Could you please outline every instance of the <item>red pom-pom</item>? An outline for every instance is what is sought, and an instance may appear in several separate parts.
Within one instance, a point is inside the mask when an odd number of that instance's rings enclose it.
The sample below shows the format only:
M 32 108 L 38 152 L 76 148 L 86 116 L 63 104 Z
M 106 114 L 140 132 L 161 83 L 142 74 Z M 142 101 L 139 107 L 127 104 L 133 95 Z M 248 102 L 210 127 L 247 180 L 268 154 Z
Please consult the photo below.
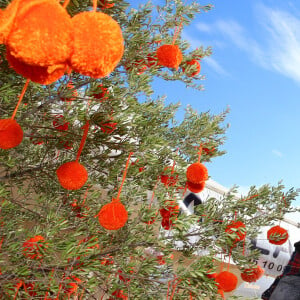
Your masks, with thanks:
M 66 64 L 55 65 L 50 67 L 45 67 L 35 66 L 29 65 L 15 58 L 11 55 L 9 51 L 7 51 L 6 56 L 8 62 L 11 68 L 17 73 L 24 77 L 29 79 L 34 82 L 45 85 L 50 84 L 56 81 L 63 76 L 67 68 Z
M 124 205 L 119 201 L 117 201 L 113 199 L 113 201 L 103 206 L 100 211 L 98 217 L 100 225 L 106 229 L 111 230 L 116 230 L 122 228 L 126 223 L 128 219 L 128 213 Z
M 73 70 L 81 74 L 95 78 L 101 78 L 110 74 L 115 68 L 123 56 L 124 49 L 122 33 L 119 24 L 112 18 L 110 16 L 100 12 L 83 12 L 76 15 L 72 18 L 74 29 L 74 51 L 71 57 L 71 66 Z
M 54 120 L 53 123 L 54 128 L 60 131 L 66 131 L 68 130 L 69 122 L 64 122 L 64 118 L 63 115 L 56 115 Z
M 19 124 L 13 119 L 0 119 L 0 148 L 3 149 L 9 149 L 17 146 L 22 142 L 23 136 L 23 131 Z
M 255 282 L 259 279 L 261 278 L 264 273 L 264 271 L 260 266 L 256 266 L 256 267 L 248 269 L 243 270 L 242 274 L 241 272 L 241 277 L 244 281 L 249 282 Z
M 187 181 L 187 187 L 190 191 L 194 193 L 198 193 L 202 191 L 205 187 L 205 181 L 201 182 L 202 183 L 197 184 Z
M 187 181 L 191 182 L 192 183 L 199 184 L 208 179 L 208 172 L 206 167 L 202 164 L 198 162 L 190 165 L 187 169 L 186 175 L 187 177 Z
M 271 228 L 270 228 L 267 233 L 267 237 L 268 239 L 271 244 L 280 245 L 284 244 L 288 239 L 289 237 L 288 231 L 285 229 L 279 226 L 275 226 Z
M 167 187 L 171 186 L 175 186 L 178 180 L 178 175 L 174 176 L 164 175 L 164 174 L 160 176 L 161 182 Z
M 8 36 L 6 41 L 11 55 L 23 62 L 30 65 L 46 67 L 64 63 L 68 60 L 72 53 L 73 47 L 73 30 L 71 18 L 63 7 L 57 1 L 49 0 L 42 0 L 38 1 L 22 1 L 14 20 L 14 24 Z
M 65 282 L 63 289 L 65 293 L 66 294 L 70 295 L 77 292 L 78 287 L 78 283 L 80 283 L 83 281 L 78 278 L 74 276 L 70 276 L 72 277 L 66 277 L 65 280 L 70 282 L 66 283 Z
M 100 128 L 102 132 L 109 134 L 116 130 L 117 124 L 119 123 L 112 122 L 108 120 L 108 121 L 100 123 Z
M 188 77 L 193 77 L 200 73 L 201 67 L 200 63 L 198 63 L 200 62 L 194 59 L 192 59 L 192 60 L 185 63 L 188 65 L 193 66 L 197 69 L 194 72 L 190 73 L 187 74 Z M 185 72 L 185 68 L 183 66 L 182 68 L 183 72 Z
M 245 239 L 246 235 L 246 231 L 240 229 L 245 228 L 245 224 L 243 222 L 239 221 L 233 221 L 228 225 L 227 226 L 225 230 L 226 233 L 233 234 L 233 233 L 237 235 L 237 236 L 234 241 L 235 242 L 241 241 Z M 237 229 L 238 230 L 233 230 L 233 229 Z
M 237 288 L 238 279 L 237 276 L 232 273 L 227 271 L 223 271 L 216 276 L 215 281 L 219 284 L 219 288 L 223 291 L 226 292 L 230 292 Z
M 57 176 L 60 183 L 65 189 L 71 190 L 75 190 L 79 189 L 84 185 L 88 178 L 88 174 L 87 171 L 83 165 L 76 161 L 71 161 L 73 162 L 69 162 L 65 163 L 59 167 L 56 171 Z
M 182 54 L 178 46 L 176 45 L 163 45 L 158 48 L 156 53 L 157 55 L 158 60 L 158 64 L 166 67 L 178 69 L 178 67 L 180 64 L 182 60 Z
M 38 235 L 34 237 L 29 239 L 23 243 L 23 255 L 29 258 L 34 259 L 41 259 L 43 256 L 39 248 L 44 247 L 46 246 L 45 241 L 45 240 L 42 236 Z

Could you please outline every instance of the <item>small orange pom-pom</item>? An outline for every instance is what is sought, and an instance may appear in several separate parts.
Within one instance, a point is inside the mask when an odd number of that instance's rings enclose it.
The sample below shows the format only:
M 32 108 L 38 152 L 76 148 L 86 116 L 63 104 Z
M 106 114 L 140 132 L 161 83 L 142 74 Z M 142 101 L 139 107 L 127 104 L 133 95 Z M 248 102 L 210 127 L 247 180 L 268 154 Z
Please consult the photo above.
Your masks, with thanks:
M 234 241 L 235 242 L 241 241 L 245 239 L 246 235 L 246 231 L 240 229 L 245 228 L 245 224 L 243 222 L 239 221 L 233 221 L 226 227 L 225 232 L 231 234 L 235 233 L 237 236 Z M 237 229 L 238 230 L 233 230 L 233 229 Z
M 285 229 L 279 226 L 275 226 L 271 228 L 270 228 L 267 233 L 267 237 L 269 241 L 271 244 L 280 245 L 284 244 L 288 239 L 289 238 L 288 231 Z
M 44 244 L 45 240 L 42 236 L 38 235 L 34 237 L 29 239 L 23 243 L 23 255 L 29 258 L 34 259 L 41 259 L 43 256 L 39 248 L 47 246 Z
M 88 178 L 88 174 L 87 171 L 83 165 L 82 165 L 77 161 L 71 161 L 73 162 L 69 162 L 65 163 L 59 167 L 56 171 L 57 176 L 59 181 L 62 186 L 63 187 L 68 190 L 75 190 L 79 189 L 84 185 Z
M 108 230 L 116 230 L 122 228 L 126 223 L 128 219 L 128 213 L 125 207 L 120 201 L 116 201 L 114 198 L 113 201 L 103 206 L 100 211 L 98 217 L 99 222 L 101 226 Z
M 156 53 L 157 55 L 158 60 L 158 64 L 166 67 L 178 69 L 178 67 L 180 64 L 182 60 L 182 54 L 178 46 L 176 45 L 163 45 L 158 48 Z
M 264 273 L 264 271 L 260 266 L 256 266 L 256 267 L 248 269 L 246 269 L 241 273 L 241 277 L 244 281 L 249 282 L 255 282 L 259 279 L 261 278 Z
M 202 191 L 205 187 L 205 181 L 201 182 L 202 183 L 197 184 L 187 181 L 187 187 L 190 191 L 194 193 L 198 193 Z
M 216 278 L 215 280 L 219 285 L 219 287 L 222 291 L 227 292 L 234 291 L 232 290 L 236 289 L 238 280 L 237 276 L 232 273 L 227 271 L 222 271 L 224 272 L 219 273 Z
M 188 181 L 196 184 L 200 184 L 202 182 L 207 180 L 208 178 L 208 172 L 206 167 L 202 164 L 197 162 L 190 165 L 187 169 L 186 175 Z
M 8 62 L 11 68 L 12 68 L 16 71 L 15 72 L 21 75 L 26 78 L 27 78 L 36 83 L 42 84 L 45 85 L 50 84 L 56 81 L 61 77 L 63 76 L 67 68 L 66 64 L 57 65 L 49 67 L 42 67 L 29 65 L 15 58 L 7 51 L 6 56 Z
M 76 15 L 71 19 L 74 27 L 74 51 L 71 57 L 71 66 L 73 70 L 81 74 L 95 78 L 101 78 L 110 74 L 115 68 L 123 56 L 124 48 L 124 43 L 121 29 L 118 23 L 108 15 L 100 12 L 83 12 Z
M 7 38 L 6 42 L 12 56 L 25 63 L 30 65 L 41 66 L 45 67 L 64 63 L 68 60 L 72 53 L 73 43 L 73 30 L 71 18 L 63 7 L 57 1 L 49 0 L 41 0 L 37 1 L 23 1 L 22 6 L 19 10 L 14 20 L 14 24 Z
M 195 69 L 196 67 L 196 70 L 192 72 L 187 73 L 188 78 L 189 77 L 193 77 L 199 74 L 201 69 L 201 65 L 200 65 L 199 61 L 195 60 L 197 59 L 193 59 L 190 61 L 186 62 L 187 65 L 194 66 Z M 182 66 L 182 71 L 185 72 L 185 68 L 183 67 Z
M 23 131 L 20 125 L 13 119 L 0 119 L 0 148 L 3 149 L 9 149 L 17 146 L 22 142 L 23 136 Z
M 78 287 L 78 283 L 80 283 L 83 281 L 78 278 L 74 276 L 70 276 L 72 277 L 66 277 L 65 280 L 70 282 L 66 283 L 65 282 L 63 289 L 65 293 L 66 294 L 70 295 L 77 292 Z

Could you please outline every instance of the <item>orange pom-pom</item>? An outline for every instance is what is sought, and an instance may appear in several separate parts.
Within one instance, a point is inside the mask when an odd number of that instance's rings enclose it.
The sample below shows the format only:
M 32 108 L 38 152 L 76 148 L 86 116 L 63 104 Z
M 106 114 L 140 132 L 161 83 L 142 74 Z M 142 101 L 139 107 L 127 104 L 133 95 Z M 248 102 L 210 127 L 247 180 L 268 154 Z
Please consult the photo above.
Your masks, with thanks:
M 260 266 L 256 266 L 256 267 L 248 269 L 246 269 L 241 273 L 241 277 L 244 281 L 249 282 L 255 282 L 259 279 L 261 278 L 264 273 L 264 271 Z
M 3 149 L 9 149 L 17 146 L 22 142 L 23 136 L 23 131 L 20 125 L 13 119 L 0 119 L 0 148 Z
M 178 67 L 180 64 L 182 60 L 182 54 L 178 46 L 176 45 L 163 45 L 158 48 L 156 53 L 157 55 L 158 60 L 158 64 L 159 64 L 166 67 L 178 69 Z
M 65 280 L 70 282 L 64 284 L 63 289 L 66 294 L 70 295 L 77 292 L 78 287 L 78 283 L 80 283 L 83 281 L 78 278 L 74 276 L 70 276 L 72 277 L 66 277 Z
M 124 205 L 119 201 L 115 201 L 114 198 L 112 202 L 107 204 L 102 207 L 99 213 L 98 218 L 100 225 L 109 230 L 116 230 L 122 228 L 126 223 L 128 219 L 128 213 Z
M 235 233 L 237 236 L 234 241 L 235 242 L 241 241 L 245 239 L 246 235 L 246 231 L 240 229 L 245 228 L 245 224 L 243 222 L 239 221 L 233 221 L 226 227 L 225 232 L 231 234 Z M 237 230 L 232 230 L 235 229 Z
M 207 180 L 208 178 L 208 172 L 206 167 L 202 164 L 197 162 L 190 165 L 187 169 L 186 175 L 188 181 L 196 184 L 200 184 L 202 182 Z
M 196 59 L 192 59 L 191 61 L 186 62 L 187 65 L 194 66 L 195 69 L 196 67 L 196 70 L 192 72 L 187 74 L 188 77 L 193 77 L 200 73 L 201 67 L 200 63 Z M 183 67 L 182 66 L 182 71 L 185 72 L 185 68 Z
M 237 276 L 232 273 L 227 271 L 222 271 L 224 272 L 219 273 L 216 278 L 215 281 L 219 284 L 219 288 L 225 292 L 229 292 L 234 290 L 235 288 L 236 290 L 238 280 Z
M 288 239 L 289 238 L 288 231 L 285 229 L 279 226 L 275 226 L 271 228 L 270 228 L 267 233 L 267 237 L 269 241 L 271 244 L 280 245 L 284 244 Z
M 42 67 L 29 65 L 15 58 L 7 51 L 6 56 L 8 62 L 11 68 L 12 68 L 16 71 L 15 72 L 21 75 L 26 78 L 27 78 L 36 83 L 42 84 L 45 85 L 50 84 L 54 82 L 64 75 L 65 72 L 67 68 L 67 64 L 62 64 L 49 67 Z
M 205 181 L 202 182 L 198 184 L 196 184 L 192 182 L 187 181 L 187 187 L 190 191 L 194 193 L 198 193 L 202 191 L 205 187 Z
M 100 12 L 83 12 L 76 15 L 71 19 L 74 27 L 74 51 L 70 61 L 73 70 L 81 74 L 95 78 L 101 78 L 110 74 L 115 68 L 123 56 L 124 48 L 124 42 L 120 26 L 115 20 L 108 15 Z
M 23 243 L 23 255 L 29 258 L 34 259 L 41 259 L 43 256 L 39 248 L 47 246 L 44 244 L 45 240 L 42 236 L 38 235 L 34 237 L 29 239 Z
M 71 161 L 73 162 L 69 162 L 65 163 L 59 167 L 56 171 L 57 176 L 60 183 L 65 189 L 71 190 L 75 190 L 79 189 L 84 185 L 88 178 L 88 174 L 87 171 L 83 165 L 82 165 L 77 161 Z
M 57 1 L 49 0 L 35 0 L 31 1 L 24 1 L 15 18 L 13 27 L 8 35 L 6 43 L 12 56 L 25 63 L 30 65 L 41 66 L 45 67 L 64 63 L 68 60 L 72 53 L 73 47 L 73 30 L 71 18 L 63 7 Z

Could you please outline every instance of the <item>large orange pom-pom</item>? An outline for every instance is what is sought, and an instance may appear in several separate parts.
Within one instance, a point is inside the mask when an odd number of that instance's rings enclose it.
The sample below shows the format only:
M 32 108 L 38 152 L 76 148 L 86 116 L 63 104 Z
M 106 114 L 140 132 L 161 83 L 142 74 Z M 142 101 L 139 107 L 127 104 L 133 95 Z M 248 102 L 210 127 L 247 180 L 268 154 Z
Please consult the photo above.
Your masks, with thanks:
M 88 174 L 87 171 L 83 165 L 82 165 L 77 161 L 71 161 L 73 162 L 69 162 L 65 163 L 59 167 L 56 171 L 57 176 L 60 183 L 65 189 L 71 190 L 75 190 L 79 189 L 84 185 L 88 178 Z
M 234 290 L 235 288 L 236 290 L 238 280 L 237 276 L 232 273 L 227 271 L 222 271 L 224 272 L 219 273 L 216 278 L 215 281 L 219 284 L 219 288 L 225 292 L 229 292 Z
M 243 222 L 239 221 L 233 221 L 226 227 L 225 232 L 231 234 L 235 233 L 237 236 L 234 241 L 235 242 L 241 241 L 245 239 L 246 235 L 246 231 L 242 229 L 246 228 L 245 227 L 245 225 Z
M 42 247 L 46 247 L 45 240 L 42 236 L 38 235 L 34 237 L 29 239 L 23 243 L 23 255 L 29 258 L 34 259 L 41 259 L 43 256 L 40 249 Z
M 118 23 L 108 15 L 100 12 L 83 12 L 76 15 L 71 19 L 74 27 L 74 51 L 70 61 L 73 70 L 81 74 L 95 78 L 101 78 L 110 74 L 115 68 L 123 56 L 124 48 L 124 43 L 121 29 Z
M 207 180 L 208 178 L 208 172 L 206 167 L 202 164 L 198 162 L 190 165 L 187 169 L 186 176 L 187 176 L 187 180 L 191 182 L 196 184 L 200 184 L 202 182 Z
M 20 125 L 13 119 L 0 119 L 0 148 L 3 149 L 9 149 L 17 146 L 22 142 L 23 136 L 23 131 Z
M 271 244 L 280 245 L 284 244 L 288 239 L 289 238 L 288 231 L 285 229 L 279 226 L 275 226 L 271 228 L 270 228 L 267 233 L 267 237 L 269 241 Z
M 156 53 L 157 55 L 158 60 L 158 64 L 159 64 L 166 67 L 178 69 L 178 67 L 180 64 L 182 60 L 182 54 L 178 46 L 176 45 L 163 45 L 158 48 Z
M 194 193 L 198 193 L 202 191 L 205 187 L 205 181 L 201 182 L 202 183 L 197 184 L 187 181 L 187 187 L 190 191 Z
M 114 198 L 112 202 L 107 204 L 102 207 L 99 213 L 98 218 L 100 225 L 109 230 L 116 230 L 122 228 L 126 223 L 128 219 L 128 213 L 124 205 L 119 201 L 115 201 Z
M 261 278 L 264 273 L 264 271 L 260 266 L 256 266 L 256 267 L 248 269 L 246 269 L 241 273 L 241 277 L 244 281 L 249 282 L 255 282 L 259 279 Z
M 14 69 L 16 73 L 17 73 L 27 78 L 36 83 L 37 83 L 45 85 L 50 84 L 56 81 L 61 77 L 63 76 L 67 68 L 67 64 L 62 64 L 49 67 L 42 67 L 29 65 L 15 58 L 7 51 L 6 56 L 7 60 L 9 63 L 10 67 Z
M 199 61 L 195 60 L 197 59 L 192 59 L 191 61 L 187 61 L 186 64 L 190 66 L 193 66 L 195 69 L 195 71 L 191 71 L 188 73 L 187 74 L 188 77 L 193 77 L 199 74 L 201 69 L 201 65 L 200 65 Z M 183 67 L 182 66 L 182 71 L 185 72 L 185 68 Z
M 14 20 L 14 24 L 6 41 L 11 55 L 24 63 L 37 66 L 50 66 L 64 63 L 68 60 L 72 53 L 73 47 L 73 26 L 70 17 L 64 8 L 60 5 L 58 1 L 52 0 L 34 0 L 32 1 L 23 1 L 22 5 L 17 14 Z

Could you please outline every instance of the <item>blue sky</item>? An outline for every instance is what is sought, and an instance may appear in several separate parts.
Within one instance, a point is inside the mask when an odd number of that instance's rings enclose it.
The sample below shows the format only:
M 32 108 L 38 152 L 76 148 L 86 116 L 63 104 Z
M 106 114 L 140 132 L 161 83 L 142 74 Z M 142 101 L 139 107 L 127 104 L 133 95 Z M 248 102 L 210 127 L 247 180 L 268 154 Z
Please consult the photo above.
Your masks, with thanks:
M 201 62 L 201 75 L 207 76 L 204 81 L 205 91 L 200 92 L 187 89 L 182 84 L 158 81 L 155 86 L 168 95 L 168 101 L 176 102 L 180 101 L 183 107 L 190 103 L 198 112 L 209 110 L 213 113 L 219 113 L 229 106 L 230 110 L 227 120 L 231 125 L 227 132 L 227 140 L 223 148 L 228 153 L 207 165 L 211 178 L 228 188 L 236 184 L 245 192 L 252 185 L 260 186 L 267 183 L 275 185 L 281 180 L 287 188 L 300 188 L 300 157 L 299 153 L 300 143 L 299 137 L 300 119 L 300 1 L 254 0 L 215 0 L 210 2 L 199 2 L 203 5 L 210 3 L 215 6 L 211 11 L 198 15 L 191 25 L 183 30 L 183 38 L 189 41 L 194 48 L 201 46 L 213 46 L 213 55 Z M 300 198 L 294 203 L 300 207 Z

